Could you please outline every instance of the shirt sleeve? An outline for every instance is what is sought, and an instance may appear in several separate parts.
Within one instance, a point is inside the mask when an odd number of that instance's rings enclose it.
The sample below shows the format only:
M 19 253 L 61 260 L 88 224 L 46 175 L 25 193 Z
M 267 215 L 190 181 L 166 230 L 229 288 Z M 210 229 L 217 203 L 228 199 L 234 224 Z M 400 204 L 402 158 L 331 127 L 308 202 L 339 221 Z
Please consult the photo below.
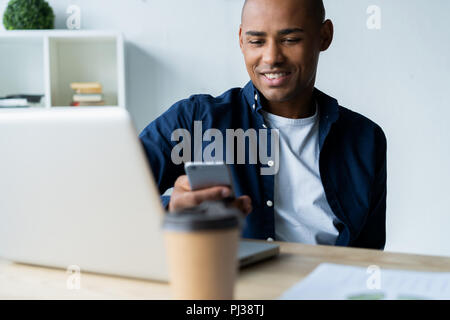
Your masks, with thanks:
M 171 141 L 172 133 L 177 129 L 186 129 L 191 132 L 193 113 L 194 108 L 192 100 L 185 99 L 176 103 L 163 114 L 147 126 L 141 133 L 139 137 L 143 146 L 152 172 L 160 194 L 163 207 L 167 210 L 170 200 L 170 196 L 162 196 L 166 190 L 173 187 L 175 181 L 179 176 L 184 174 L 184 169 L 183 164 L 176 164 L 172 161 L 171 156 L 172 149 L 179 141 Z
M 377 162 L 376 174 L 372 189 L 371 202 L 369 213 L 363 229 L 355 240 L 353 246 L 357 247 L 377 249 L 384 250 L 386 239 L 386 206 L 387 184 L 387 143 L 386 138 L 380 127 L 377 136 Z

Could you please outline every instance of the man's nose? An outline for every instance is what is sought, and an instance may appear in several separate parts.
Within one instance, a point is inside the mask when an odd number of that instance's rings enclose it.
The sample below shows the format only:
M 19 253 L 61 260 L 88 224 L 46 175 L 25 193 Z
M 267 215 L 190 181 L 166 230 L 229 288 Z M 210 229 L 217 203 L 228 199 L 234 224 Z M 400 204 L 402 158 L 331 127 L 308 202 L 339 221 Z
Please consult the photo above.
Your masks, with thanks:
M 268 42 L 263 54 L 263 63 L 270 66 L 276 65 L 281 63 L 284 61 L 284 57 L 281 48 L 280 48 L 278 43 L 274 41 L 270 41 L 272 42 Z

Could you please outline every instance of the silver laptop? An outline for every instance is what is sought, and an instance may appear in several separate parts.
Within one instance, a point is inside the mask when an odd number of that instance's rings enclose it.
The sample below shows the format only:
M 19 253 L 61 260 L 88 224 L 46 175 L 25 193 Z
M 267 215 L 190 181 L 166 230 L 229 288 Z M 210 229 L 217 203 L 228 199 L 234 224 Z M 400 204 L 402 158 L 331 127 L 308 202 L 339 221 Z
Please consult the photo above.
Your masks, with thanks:
M 23 263 L 61 268 L 76 266 L 84 271 L 147 279 L 167 281 L 168 277 L 161 227 L 164 211 L 146 158 L 127 110 L 119 108 L 56 108 L 52 109 L 0 110 L 0 257 Z M 239 256 L 242 266 L 277 255 L 279 249 L 276 244 L 243 241 L 240 246 Z

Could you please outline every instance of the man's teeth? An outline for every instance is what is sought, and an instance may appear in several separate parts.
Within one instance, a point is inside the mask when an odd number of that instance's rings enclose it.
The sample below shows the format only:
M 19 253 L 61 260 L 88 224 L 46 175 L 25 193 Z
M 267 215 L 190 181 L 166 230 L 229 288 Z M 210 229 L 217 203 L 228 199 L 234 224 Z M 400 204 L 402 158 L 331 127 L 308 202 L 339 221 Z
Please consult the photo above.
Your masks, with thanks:
M 277 79 L 281 77 L 285 76 L 289 73 L 265 73 L 267 74 L 263 74 L 269 79 Z

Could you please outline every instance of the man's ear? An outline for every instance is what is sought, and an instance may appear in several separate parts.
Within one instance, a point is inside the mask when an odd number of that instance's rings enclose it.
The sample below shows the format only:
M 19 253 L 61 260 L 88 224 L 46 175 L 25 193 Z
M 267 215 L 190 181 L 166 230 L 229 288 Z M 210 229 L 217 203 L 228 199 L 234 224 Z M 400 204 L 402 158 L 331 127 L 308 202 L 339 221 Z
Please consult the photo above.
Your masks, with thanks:
M 334 33 L 334 27 L 332 21 L 328 19 L 322 24 L 320 32 L 321 38 L 321 43 L 320 50 L 322 51 L 326 51 L 330 46 L 332 42 Z
M 240 25 L 239 28 L 239 45 L 242 52 L 243 49 L 243 45 L 242 30 L 242 25 Z

